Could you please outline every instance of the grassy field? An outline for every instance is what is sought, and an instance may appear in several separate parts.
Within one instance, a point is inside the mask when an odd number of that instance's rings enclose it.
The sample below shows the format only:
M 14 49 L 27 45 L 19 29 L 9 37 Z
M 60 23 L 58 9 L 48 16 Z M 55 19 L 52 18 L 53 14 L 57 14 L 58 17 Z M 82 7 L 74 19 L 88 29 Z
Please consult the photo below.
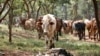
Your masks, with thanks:
M 37 37 L 37 32 L 35 31 L 30 31 L 26 30 L 26 31 L 19 27 L 20 28 L 13 27 L 13 34 L 12 39 L 13 37 L 13 43 L 9 43 L 8 40 L 8 29 L 6 25 L 0 25 L 0 53 L 3 52 L 7 51 L 11 52 L 18 51 L 31 52 L 29 53 L 35 54 L 39 52 L 40 50 L 40 52 L 44 52 L 46 51 L 45 46 L 45 41 L 40 39 L 40 41 Z M 100 56 L 100 43 L 98 42 L 99 43 L 88 41 L 82 41 L 84 40 L 80 41 L 76 38 L 78 37 L 74 37 L 73 35 L 63 34 L 63 36 L 59 36 L 60 40 L 57 42 L 55 42 L 56 47 L 64 48 L 68 51 L 70 52 L 75 56 Z

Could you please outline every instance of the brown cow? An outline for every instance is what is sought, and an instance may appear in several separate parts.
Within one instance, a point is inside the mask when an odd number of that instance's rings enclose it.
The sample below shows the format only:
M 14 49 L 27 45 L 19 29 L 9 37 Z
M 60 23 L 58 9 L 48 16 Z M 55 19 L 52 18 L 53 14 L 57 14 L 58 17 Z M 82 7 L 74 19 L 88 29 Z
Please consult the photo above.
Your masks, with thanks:
M 88 31 L 89 39 L 94 39 L 95 41 L 98 37 L 98 31 L 96 21 L 94 17 L 93 19 L 89 20 L 87 19 L 84 21 L 86 25 L 86 27 Z M 97 38 L 96 39 L 96 37 L 97 37 Z
M 94 17 L 91 21 L 91 25 L 90 32 L 90 36 L 89 36 L 92 40 L 91 36 L 93 36 L 93 38 L 95 41 L 98 37 L 98 30 L 95 18 Z
M 65 33 L 72 33 L 70 34 L 74 33 L 72 31 L 72 20 L 63 20 L 63 29 Z
M 57 23 L 56 28 L 56 30 L 55 37 L 57 41 L 59 40 L 58 37 L 59 34 L 61 37 L 62 33 L 61 35 L 62 23 L 63 25 L 62 19 L 56 18 Z
M 86 23 L 86 28 L 88 31 L 89 39 L 90 37 L 91 32 L 89 31 L 91 31 L 92 23 L 90 20 L 86 19 L 84 21 L 85 25 Z
M 38 33 L 39 38 L 38 36 L 39 40 L 42 36 L 43 34 L 42 24 L 42 21 L 43 17 L 42 16 L 38 18 L 35 23 L 35 27 Z
M 21 26 L 25 29 L 28 29 L 33 30 L 35 27 L 35 20 L 31 18 L 29 19 L 21 19 L 21 23 L 20 21 Z

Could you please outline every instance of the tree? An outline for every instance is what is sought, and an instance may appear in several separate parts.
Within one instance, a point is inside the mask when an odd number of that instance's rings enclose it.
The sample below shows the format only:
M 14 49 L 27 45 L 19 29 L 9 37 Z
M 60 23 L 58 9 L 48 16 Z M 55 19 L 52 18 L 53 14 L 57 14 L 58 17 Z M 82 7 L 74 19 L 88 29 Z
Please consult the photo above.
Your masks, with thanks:
M 99 10 L 97 2 L 98 4 L 99 0 L 98 3 L 96 0 L 92 0 L 94 5 L 95 12 L 95 16 L 97 24 L 99 36 L 99 42 L 100 40 L 100 19 L 98 15 L 100 15 L 98 12 L 99 12 L 98 8 Z
M 10 0 L 6 0 L 2 9 L 0 12 L 0 16 L 1 15 L 5 8 L 7 4 Z
M 25 5 L 26 5 L 27 11 L 28 20 L 31 16 L 30 15 L 30 9 L 28 4 L 26 0 L 23 0 Z
M 12 21 L 13 21 L 13 6 L 12 6 L 13 5 L 13 0 L 12 0 L 9 2 L 9 6 L 11 8 L 9 13 L 9 24 L 8 24 L 8 29 L 9 29 L 9 42 L 12 43 Z M 11 7 L 10 6 L 11 6 Z
M 6 0 L 3 7 L 0 12 L 0 17 L 3 12 L 5 8 L 10 0 Z M 3 21 L 1 20 L 5 20 L 4 19 L 10 10 L 10 6 L 7 12 L 6 12 L 4 16 L 0 19 L 0 23 Z

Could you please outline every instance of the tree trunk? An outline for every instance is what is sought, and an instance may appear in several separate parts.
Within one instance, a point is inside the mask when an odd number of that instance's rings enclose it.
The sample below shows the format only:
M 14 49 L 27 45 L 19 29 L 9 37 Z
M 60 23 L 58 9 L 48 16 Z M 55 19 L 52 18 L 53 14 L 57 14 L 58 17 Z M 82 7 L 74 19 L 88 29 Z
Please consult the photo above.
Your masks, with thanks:
M 31 17 L 34 18 L 35 16 L 34 9 L 35 11 L 34 7 L 35 9 L 34 5 L 35 7 L 36 0 L 34 0 L 34 3 L 32 5 L 32 1 L 29 1 L 28 5 L 29 3 L 31 10 Z
M 99 36 L 99 42 L 100 40 L 100 22 L 98 14 L 99 15 L 100 15 L 100 14 L 97 13 L 99 12 L 98 8 L 99 10 L 98 6 L 99 7 L 96 0 L 92 0 L 94 5 L 95 12 L 95 16 L 97 24 Z M 98 0 L 98 2 L 99 2 L 99 1 Z
M 75 0 L 75 4 L 73 6 L 73 13 L 72 11 L 73 15 L 73 19 L 75 20 L 79 19 L 77 17 L 77 8 L 78 10 L 77 4 L 78 6 L 77 0 Z
M 64 9 L 64 19 L 68 20 L 67 19 L 67 6 L 65 5 L 63 5 Z
M 36 20 L 38 18 L 39 12 L 41 7 L 40 5 L 37 11 Z
M 7 4 L 10 0 L 6 0 L 3 7 L 0 12 L 0 16 L 1 15 L 5 8 Z
M 13 10 L 12 3 L 13 5 L 13 0 L 10 2 L 10 4 L 11 8 L 9 14 L 9 22 L 8 26 L 9 32 L 9 42 L 12 43 L 12 27 L 13 15 Z
M 2 19 L 3 21 L 9 12 L 11 8 L 10 4 L 8 2 L 7 4 L 9 5 L 9 9 L 8 10 L 5 14 L 0 20 L 0 24 L 2 21 Z
M 90 11 L 90 9 L 89 2 L 87 2 L 88 9 L 87 10 L 86 18 L 90 19 L 91 18 L 89 13 Z
M 9 8 L 5 15 L 0 19 L 0 24 L 2 21 L 3 20 L 4 20 L 8 13 L 9 13 L 10 9 L 11 8 Z
M 29 5 L 28 5 L 26 0 L 23 0 L 25 5 L 26 5 L 27 11 L 28 16 L 27 14 L 29 20 L 30 16 L 30 12 Z

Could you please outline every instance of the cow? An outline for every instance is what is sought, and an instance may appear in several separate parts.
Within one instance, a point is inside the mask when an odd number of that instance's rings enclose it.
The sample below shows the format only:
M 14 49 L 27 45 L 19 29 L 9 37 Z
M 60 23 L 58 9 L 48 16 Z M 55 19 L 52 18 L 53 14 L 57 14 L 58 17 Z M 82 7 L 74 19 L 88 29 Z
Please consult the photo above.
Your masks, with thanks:
M 72 22 L 74 21 L 70 20 L 63 20 L 63 27 L 64 33 L 71 33 L 72 34 L 73 33 L 72 28 Z
M 56 17 L 56 23 L 57 21 L 56 25 L 57 23 L 56 28 L 55 38 L 58 42 L 59 38 L 57 37 L 63 35 L 61 34 L 61 30 L 63 25 L 62 26 L 63 22 L 62 19 L 60 19 Z
M 91 36 L 93 36 L 93 38 L 95 41 L 98 37 L 98 31 L 97 24 L 95 18 L 94 18 L 92 19 L 91 20 L 91 25 L 90 32 L 90 36 L 89 36 L 92 40 Z
M 87 30 L 88 30 L 89 39 L 94 39 L 95 41 L 98 37 L 98 31 L 96 22 L 95 18 L 91 19 L 92 20 L 85 19 L 84 23 L 85 22 Z M 96 37 L 97 37 L 97 38 L 96 39 Z
M 84 39 L 85 41 L 85 23 L 81 20 L 76 20 L 78 21 L 74 21 L 72 26 L 75 31 L 76 29 L 77 35 L 78 33 L 79 40 L 80 40 Z
M 57 22 L 55 34 L 55 40 L 59 41 L 58 40 L 58 35 L 60 35 L 61 37 L 62 33 L 61 35 L 62 23 L 63 25 L 62 20 L 63 19 L 60 19 L 56 17 L 56 22 Z M 41 38 L 43 34 L 42 35 L 43 31 L 42 26 L 41 27 L 41 22 L 43 18 L 43 16 L 40 16 L 36 21 L 35 25 L 36 23 L 36 28 L 38 33 L 39 39 Z
M 31 18 L 25 21 L 25 29 L 27 29 L 34 30 L 35 24 L 35 20 Z
M 85 18 L 84 22 L 86 26 L 86 28 L 88 32 L 89 38 L 90 38 L 91 31 L 90 33 L 91 30 L 92 24 L 92 22 L 90 20 L 86 19 Z
M 35 25 L 35 27 L 38 33 L 38 38 L 40 39 L 41 38 L 43 34 L 43 30 L 41 24 L 42 26 L 42 22 L 43 16 L 41 16 L 36 20 Z
M 46 14 L 45 16 L 44 14 L 42 21 L 41 20 L 42 24 L 41 22 L 42 26 L 42 27 L 44 35 L 46 42 L 46 46 L 50 49 L 55 47 L 54 42 L 54 36 L 56 28 L 56 24 L 57 24 L 55 16 L 51 14 Z
M 27 19 L 25 18 L 26 19 L 21 18 L 20 20 L 20 24 L 24 29 L 33 30 L 34 30 L 35 26 L 35 20 L 32 18 Z

